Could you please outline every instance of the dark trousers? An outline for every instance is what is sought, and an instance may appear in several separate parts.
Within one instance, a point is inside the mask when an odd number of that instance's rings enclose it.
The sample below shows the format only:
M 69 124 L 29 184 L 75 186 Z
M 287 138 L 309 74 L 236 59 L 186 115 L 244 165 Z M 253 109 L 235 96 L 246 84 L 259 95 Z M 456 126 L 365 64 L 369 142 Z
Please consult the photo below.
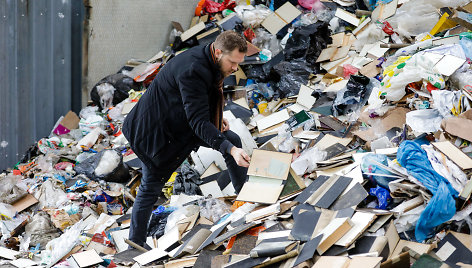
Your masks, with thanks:
M 184 161 L 185 157 L 181 157 L 174 165 L 152 169 L 149 168 L 143 164 L 141 183 L 133 206 L 130 226 L 129 239 L 139 245 L 144 245 L 146 238 L 149 220 L 152 212 L 153 206 L 157 201 L 163 187 L 165 183 L 178 166 Z M 234 159 L 229 153 L 223 154 L 230 178 L 237 193 L 240 191 L 247 177 L 247 168 L 241 167 L 237 165 Z M 230 142 L 237 147 L 241 148 L 241 141 L 238 135 L 231 131 L 222 132 Z

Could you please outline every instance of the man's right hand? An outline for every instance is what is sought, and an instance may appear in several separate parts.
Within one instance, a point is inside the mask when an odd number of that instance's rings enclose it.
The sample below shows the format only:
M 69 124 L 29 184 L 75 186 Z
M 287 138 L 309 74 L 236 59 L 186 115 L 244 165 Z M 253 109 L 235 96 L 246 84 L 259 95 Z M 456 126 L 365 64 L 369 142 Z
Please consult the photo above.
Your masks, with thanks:
M 234 145 L 231 149 L 230 153 L 233 157 L 238 165 L 244 167 L 249 167 L 250 158 L 244 150 L 235 146 Z

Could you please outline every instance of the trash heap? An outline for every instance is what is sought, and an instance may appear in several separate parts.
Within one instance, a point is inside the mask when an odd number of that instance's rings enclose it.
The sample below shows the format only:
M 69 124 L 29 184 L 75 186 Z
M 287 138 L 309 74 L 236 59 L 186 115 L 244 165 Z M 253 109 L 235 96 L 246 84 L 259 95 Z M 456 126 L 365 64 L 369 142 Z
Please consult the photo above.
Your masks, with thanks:
M 118 73 L 102 78 L 91 91 L 92 102 L 77 115 L 71 112 L 60 118 L 49 135 L 32 146 L 16 166 L 0 175 L 1 257 L 2 267 L 92 267 L 162 266 L 167 267 L 400 267 L 430 267 L 472 265 L 471 173 L 472 167 L 472 92 L 469 84 L 472 79 L 472 4 L 464 0 L 321 1 L 317 0 L 279 1 L 221 1 L 201 0 L 197 5 L 191 26 L 187 30 L 174 21 L 169 47 L 144 62 L 129 61 Z M 251 156 L 248 180 L 237 196 L 232 186 L 221 153 L 202 147 L 193 153 L 168 180 L 149 223 L 147 245 L 143 248 L 127 241 L 132 206 L 141 177 L 140 163 L 120 131 L 123 120 L 167 61 L 191 47 L 211 43 L 222 30 L 233 30 L 245 36 L 249 47 L 246 58 L 237 71 L 223 81 L 226 100 L 224 116 L 242 140 L 243 147 Z

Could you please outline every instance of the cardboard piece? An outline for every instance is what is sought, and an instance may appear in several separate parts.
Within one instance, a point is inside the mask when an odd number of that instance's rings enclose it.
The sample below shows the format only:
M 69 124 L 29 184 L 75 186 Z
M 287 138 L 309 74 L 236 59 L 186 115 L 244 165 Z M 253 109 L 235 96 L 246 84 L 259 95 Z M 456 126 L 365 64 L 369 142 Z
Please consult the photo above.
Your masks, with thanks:
M 130 103 L 126 103 L 123 105 L 122 112 L 123 115 L 127 115 L 134 107 L 137 103 L 138 102 L 128 102 Z
M 444 130 L 450 134 L 467 140 L 472 142 L 472 132 L 467 128 L 463 126 L 467 126 L 472 125 L 472 110 L 468 110 L 457 117 L 451 117 L 443 119 L 441 126 Z
M 181 34 L 181 40 L 184 42 L 190 38 L 196 35 L 200 32 L 205 29 L 205 23 L 203 22 L 199 22 L 199 23 L 193 26 L 192 27 Z
M 142 254 L 135 257 L 132 259 L 141 265 L 145 265 L 151 262 L 155 261 L 168 255 L 168 253 L 162 249 L 156 248 Z
M 276 179 L 283 180 L 287 179 L 289 171 L 292 155 L 286 153 L 276 152 L 261 150 L 254 150 L 251 158 L 251 162 L 249 166 L 247 174 L 250 175 Z
M 304 244 L 303 248 L 301 249 L 300 253 L 295 262 L 293 266 L 297 266 L 301 263 L 313 258 L 313 257 L 320 242 L 322 238 L 323 237 L 319 235 Z
M 302 212 L 295 218 L 295 222 L 291 231 L 289 238 L 293 240 L 304 241 L 308 241 L 312 238 L 315 228 L 320 216 L 321 216 L 321 212 L 313 211 L 306 211 Z
M 0 257 L 11 260 L 15 260 L 16 258 L 15 256 L 21 253 L 18 251 L 12 250 L 4 247 L 0 247 Z
M 379 67 L 376 66 L 380 63 L 379 62 L 378 60 L 375 60 L 366 65 L 361 68 L 360 68 L 359 72 L 364 75 L 370 78 L 372 78 L 376 76 L 380 73 L 382 69 Z
M 319 234 L 323 237 L 318 246 L 317 251 L 321 255 L 325 252 L 332 246 L 352 228 L 353 224 L 350 219 L 346 218 L 336 218 L 331 221 Z M 328 267 L 330 266 L 325 266 Z
M 385 134 L 389 130 L 395 127 L 402 128 L 406 121 L 406 115 L 410 110 L 402 107 L 398 107 L 391 110 L 385 114 L 383 118 L 377 119 L 372 121 L 380 121 L 375 124 L 376 128 L 372 127 L 370 129 L 363 131 L 353 131 L 353 133 L 360 138 L 365 141 L 372 141 Z
M 341 8 L 337 8 L 335 15 L 337 17 L 357 27 L 359 24 L 360 20 L 353 14 L 349 12 L 348 12 Z
M 103 262 L 103 259 L 99 256 L 95 250 L 88 250 L 86 251 L 85 251 L 73 254 L 72 255 L 73 258 L 80 268 L 81 267 L 87 267 L 98 264 Z
M 346 247 L 350 246 L 371 224 L 375 219 L 376 215 L 372 213 L 358 212 L 357 211 L 351 219 L 353 226 L 344 236 L 335 243 L 335 245 Z
M 333 203 L 332 208 L 334 210 L 341 210 L 350 207 L 356 206 L 361 202 L 369 195 L 367 191 L 365 189 L 360 183 L 356 182 L 353 187 L 344 194 L 342 195 Z
M 449 159 L 457 165 L 463 170 L 467 170 L 472 168 L 472 159 L 469 157 L 453 144 L 452 143 L 448 141 L 443 141 L 445 142 L 436 142 L 432 143 L 433 146 L 442 153 L 446 155 Z
M 26 259 L 22 258 L 24 259 L 19 259 L 12 261 L 10 261 L 10 264 L 14 265 L 15 267 L 22 268 L 32 267 L 38 265 L 38 263 L 29 259 Z
M 19 213 L 33 205 L 34 205 L 39 202 L 38 201 L 33 195 L 29 194 L 28 194 L 11 204 L 15 210 Z
M 80 121 L 80 119 L 77 115 L 77 114 L 72 111 L 69 111 L 60 122 L 58 126 L 55 128 L 53 132 L 58 135 L 61 135 L 69 133 L 71 129 L 77 129 Z
M 259 130 L 260 131 L 264 130 L 268 128 L 283 122 L 289 119 L 291 117 L 288 113 L 287 109 L 284 109 L 280 111 L 258 120 L 256 123 Z
M 373 11 L 371 17 L 372 21 L 383 20 L 384 20 L 394 15 L 395 15 L 398 3 L 398 0 L 394 0 L 387 4 L 379 3 L 379 4 Z
M 287 2 L 271 14 L 263 21 L 261 25 L 268 30 L 271 34 L 275 35 L 286 25 L 290 23 L 302 13 L 289 2 Z
M 128 249 L 128 245 L 125 241 L 125 239 L 127 239 L 129 235 L 129 229 L 124 229 L 122 230 L 111 232 L 111 235 L 115 243 L 117 251 L 120 252 L 122 252 Z

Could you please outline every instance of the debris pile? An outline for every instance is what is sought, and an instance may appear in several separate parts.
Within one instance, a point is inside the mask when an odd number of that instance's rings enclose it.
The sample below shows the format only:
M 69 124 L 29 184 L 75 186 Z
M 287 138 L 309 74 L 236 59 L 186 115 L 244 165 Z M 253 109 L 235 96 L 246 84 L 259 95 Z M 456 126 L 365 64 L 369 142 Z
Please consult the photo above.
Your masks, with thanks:
M 131 63 L 99 81 L 90 93 L 92 102 L 77 115 L 72 111 L 59 119 L 49 135 L 32 146 L 16 166 L 0 175 L 0 256 L 5 267 L 89 267 L 93 266 L 114 267 L 163 265 L 169 267 L 428 267 L 472 265 L 471 177 L 472 173 L 472 92 L 469 83 L 472 78 L 472 4 L 465 0 L 426 0 L 356 1 L 349 0 L 229 1 L 202 0 L 196 5 L 195 16 L 188 30 L 174 21 L 169 46 L 144 63 Z M 224 116 L 242 140 L 243 148 L 251 157 L 247 181 L 237 196 L 233 188 L 221 153 L 200 146 L 168 179 L 149 223 L 147 244 L 144 248 L 128 240 L 131 211 L 141 177 L 141 164 L 121 132 L 123 121 L 162 67 L 175 56 L 196 45 L 208 45 L 224 30 L 233 30 L 245 36 L 249 46 L 245 61 L 223 82 L 226 101 Z

